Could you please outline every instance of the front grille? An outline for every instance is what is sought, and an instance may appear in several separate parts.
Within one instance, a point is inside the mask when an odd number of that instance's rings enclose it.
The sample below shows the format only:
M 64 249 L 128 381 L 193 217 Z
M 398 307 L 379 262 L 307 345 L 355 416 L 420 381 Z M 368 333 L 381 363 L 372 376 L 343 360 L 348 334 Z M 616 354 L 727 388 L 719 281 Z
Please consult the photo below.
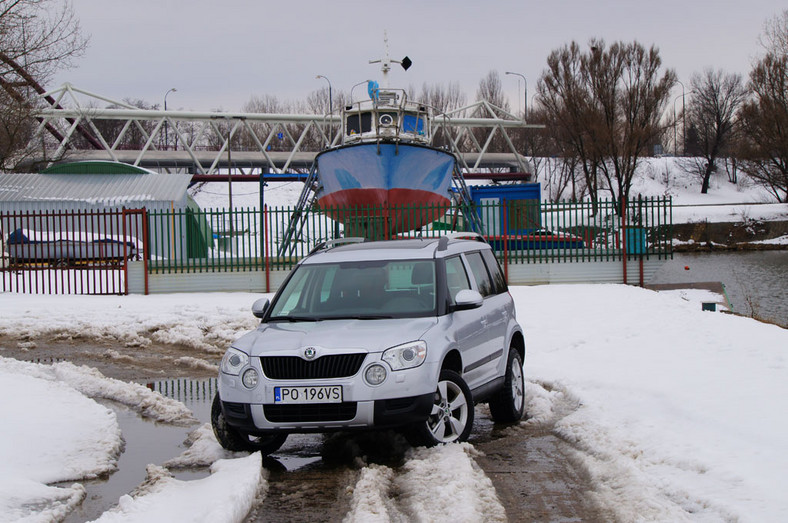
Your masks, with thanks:
M 308 361 L 296 356 L 269 356 L 260 358 L 263 371 L 266 376 L 271 379 L 315 379 L 348 377 L 357 374 L 367 354 L 359 353 L 356 354 L 327 355 L 312 361 Z
M 322 404 L 267 405 L 264 405 L 264 412 L 266 419 L 272 422 L 283 423 L 347 421 L 352 419 L 356 416 L 357 406 L 357 402 L 346 402 L 344 403 Z

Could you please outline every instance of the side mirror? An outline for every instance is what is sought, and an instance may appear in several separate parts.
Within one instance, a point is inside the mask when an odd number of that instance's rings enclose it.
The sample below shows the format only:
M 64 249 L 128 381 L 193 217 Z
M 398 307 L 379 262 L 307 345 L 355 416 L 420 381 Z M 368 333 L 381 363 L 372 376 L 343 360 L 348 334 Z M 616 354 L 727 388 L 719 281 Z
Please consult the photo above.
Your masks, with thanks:
M 260 298 L 253 303 L 252 307 L 252 311 L 253 315 L 257 318 L 263 318 L 265 314 L 270 302 L 268 298 Z
M 454 310 L 468 310 L 480 307 L 483 303 L 483 297 L 479 292 L 469 289 L 465 289 L 458 292 L 455 298 L 455 303 Z

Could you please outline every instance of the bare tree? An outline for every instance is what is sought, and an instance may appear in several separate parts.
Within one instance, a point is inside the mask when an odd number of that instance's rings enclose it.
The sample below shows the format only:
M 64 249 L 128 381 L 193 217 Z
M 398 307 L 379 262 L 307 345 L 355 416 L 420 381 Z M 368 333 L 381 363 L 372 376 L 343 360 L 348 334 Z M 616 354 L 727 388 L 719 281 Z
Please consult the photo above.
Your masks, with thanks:
M 691 79 L 692 93 L 686 112 L 687 119 L 697 132 L 699 158 L 694 164 L 694 170 L 702 179 L 701 193 L 706 194 L 708 191 L 711 174 L 716 171 L 718 159 L 728 153 L 735 131 L 736 114 L 747 96 L 741 76 L 737 74 L 727 74 L 709 69 L 702 74 L 694 74 Z
M 70 3 L 59 0 L 0 0 L 0 84 L 3 94 L 0 98 L 0 126 L 2 130 L 0 138 L 0 168 L 7 169 L 31 153 L 25 150 L 36 123 L 32 120 L 32 112 L 39 103 L 38 94 L 45 92 L 43 86 L 56 70 L 71 65 L 71 61 L 85 50 L 87 40 L 81 36 L 79 25 L 73 14 Z
M 612 198 L 623 203 L 627 201 L 638 162 L 661 138 L 665 131 L 663 116 L 671 89 L 677 79 L 672 69 L 661 74 L 661 59 L 655 46 L 647 49 L 638 43 L 615 43 L 607 48 L 603 40 L 591 40 L 589 52 L 583 53 L 575 42 L 552 53 L 548 58 L 548 68 L 537 83 L 540 100 L 564 134 L 562 141 L 570 147 L 566 150 L 580 157 L 592 199 L 598 188 L 597 174 L 601 173 Z
M 758 183 L 764 186 L 781 202 L 788 202 L 788 56 L 769 53 L 756 63 L 750 74 L 749 86 L 752 99 L 744 104 L 741 111 L 741 119 L 743 134 L 739 151 L 741 162 L 740 168 Z
M 781 13 L 765 21 L 763 32 L 759 39 L 761 46 L 765 49 L 767 53 L 772 53 L 778 56 L 785 56 L 788 52 L 788 8 Z
M 572 43 L 550 53 L 547 60 L 548 67 L 537 82 L 538 99 L 546 114 L 546 123 L 563 158 L 574 158 L 573 164 L 579 164 L 592 202 L 598 202 L 599 170 L 602 161 L 599 150 L 593 143 L 591 131 L 593 122 L 600 117 L 594 113 L 591 90 L 583 73 L 580 47 L 576 42 Z
M 420 102 L 432 107 L 435 114 L 440 115 L 461 108 L 467 104 L 467 100 L 465 95 L 461 90 L 458 82 L 453 82 L 446 86 L 439 84 L 431 85 L 423 84 L 419 98 Z

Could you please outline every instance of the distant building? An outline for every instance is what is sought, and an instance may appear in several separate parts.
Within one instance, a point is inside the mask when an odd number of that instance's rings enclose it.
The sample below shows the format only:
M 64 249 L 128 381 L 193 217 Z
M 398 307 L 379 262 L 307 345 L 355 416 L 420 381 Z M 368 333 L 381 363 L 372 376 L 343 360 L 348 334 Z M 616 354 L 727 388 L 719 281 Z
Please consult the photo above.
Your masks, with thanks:
M 68 213 L 146 208 L 148 212 L 174 212 L 169 228 L 167 242 L 157 242 L 152 238 L 150 255 L 169 257 L 187 249 L 191 257 L 204 257 L 212 237 L 209 225 L 197 219 L 195 213 L 199 208 L 187 191 L 192 176 L 188 174 L 163 174 L 126 164 L 104 161 L 86 161 L 53 166 L 41 173 L 0 173 L 0 230 L 6 239 L 14 230 L 21 228 L 29 229 L 34 227 L 38 233 L 58 232 L 65 226 L 57 220 L 30 219 L 21 216 L 44 213 Z M 120 236 L 124 232 L 116 230 L 119 222 L 109 220 L 103 222 L 82 217 L 65 225 L 70 229 L 111 236 Z

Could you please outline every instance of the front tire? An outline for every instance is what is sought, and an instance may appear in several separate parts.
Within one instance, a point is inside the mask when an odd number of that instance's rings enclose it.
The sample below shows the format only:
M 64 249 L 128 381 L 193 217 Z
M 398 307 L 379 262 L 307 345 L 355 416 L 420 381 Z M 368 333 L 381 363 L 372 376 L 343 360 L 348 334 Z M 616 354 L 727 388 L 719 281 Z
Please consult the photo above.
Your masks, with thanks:
M 214 398 L 211 411 L 211 422 L 214 433 L 221 446 L 227 450 L 237 452 L 247 451 L 252 452 L 260 451 L 264 456 L 274 452 L 283 445 L 287 438 L 287 434 L 276 434 L 260 436 L 248 436 L 241 433 L 229 425 L 227 423 L 222 410 L 219 396 L 217 392 Z
M 458 373 L 444 368 L 440 374 L 432 410 L 427 420 L 416 424 L 411 427 L 408 438 L 412 445 L 430 447 L 443 443 L 449 443 L 467 441 L 472 428 L 474 416 L 474 407 L 471 392 L 464 380 Z
M 522 359 L 519 353 L 514 347 L 510 347 L 504 384 L 502 388 L 489 402 L 490 411 L 493 421 L 501 423 L 510 423 L 518 421 L 522 418 L 525 410 L 525 388 Z

